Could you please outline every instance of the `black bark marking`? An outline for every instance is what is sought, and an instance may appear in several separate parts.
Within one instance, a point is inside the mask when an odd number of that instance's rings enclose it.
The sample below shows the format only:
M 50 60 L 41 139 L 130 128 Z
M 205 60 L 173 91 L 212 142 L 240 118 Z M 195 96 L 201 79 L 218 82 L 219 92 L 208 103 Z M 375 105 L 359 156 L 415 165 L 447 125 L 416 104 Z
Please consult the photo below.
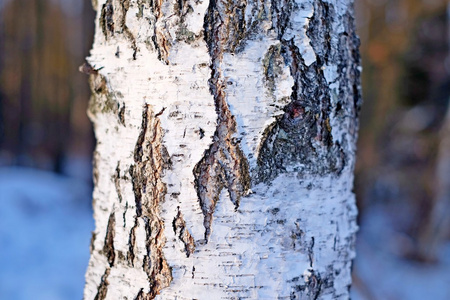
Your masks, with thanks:
M 199 128 L 199 134 L 201 140 L 205 135 L 205 131 L 201 128 Z
M 120 124 L 121 124 L 125 127 L 126 126 L 125 119 L 125 110 L 126 108 L 125 103 L 123 103 L 118 113 L 118 116 Z
M 331 59 L 332 62 L 339 54 L 335 52 L 337 48 L 333 49 L 331 43 L 331 39 L 332 25 L 334 21 L 334 16 L 336 16 L 336 12 L 334 10 L 334 6 L 325 2 L 319 1 L 314 2 L 314 13 L 309 23 L 308 29 L 306 33 L 310 39 L 310 43 L 316 53 L 316 55 L 326 63 Z
M 104 245 L 103 250 L 104 253 L 106 257 L 110 267 L 114 266 L 115 258 L 114 242 L 115 230 L 115 214 L 111 213 L 109 217 L 107 228 Z
M 125 229 L 126 225 L 126 215 L 128 208 L 128 201 L 126 201 L 125 206 L 122 217 L 123 217 L 123 226 Z
M 310 274 L 306 280 L 307 280 L 304 284 L 295 286 L 295 288 L 296 292 L 300 292 L 298 298 L 292 298 L 295 299 L 309 299 L 314 300 L 318 299 L 321 294 L 322 284 L 323 283 L 320 274 L 316 274 L 314 270 L 312 269 L 309 270 Z
M 178 212 L 172 223 L 173 229 L 175 234 L 184 245 L 185 249 L 184 249 L 187 257 L 189 257 L 195 250 L 195 243 L 193 238 L 189 232 L 186 226 L 186 223 L 181 212 L 178 207 Z
M 131 165 L 129 171 L 131 177 L 135 201 L 136 211 L 136 215 L 137 217 L 141 217 L 142 213 L 142 191 L 145 187 L 145 186 L 142 182 L 142 180 L 139 175 L 140 175 L 140 172 L 135 169 L 137 168 L 133 165 Z M 135 154 L 136 156 L 136 151 Z
M 211 76 L 209 80 L 210 90 L 215 102 L 217 116 L 217 127 L 213 138 L 213 142 L 200 161 L 194 168 L 195 185 L 204 217 L 205 239 L 207 243 L 210 234 L 213 214 L 222 189 L 226 188 L 233 203 L 237 209 L 241 198 L 250 189 L 250 179 L 248 163 L 240 147 L 240 141 L 234 140 L 233 135 L 236 131 L 236 123 L 226 101 L 226 87 L 220 66 L 223 52 L 236 46 L 229 47 L 236 38 L 235 24 L 238 20 L 223 11 L 231 12 L 241 9 L 228 2 L 226 9 L 217 7 L 218 2 L 211 0 L 204 22 L 204 33 L 211 59 Z
M 101 282 L 97 290 L 98 291 L 94 299 L 95 300 L 104 300 L 106 297 L 108 289 L 109 282 L 107 280 L 110 273 L 110 268 L 106 268 L 104 275 L 101 278 Z
M 308 256 L 310 263 L 310 267 L 313 268 L 314 258 L 314 250 L 313 250 L 315 242 L 315 238 L 313 237 L 311 237 L 311 242 L 309 247 L 308 248 Z
M 134 158 L 135 162 L 142 162 L 143 150 L 144 145 L 145 137 L 147 130 L 149 118 L 149 106 L 145 104 L 142 115 L 141 131 L 138 138 L 135 148 L 134 153 Z
M 95 242 L 97 234 L 94 232 L 91 233 L 90 248 L 90 254 L 92 254 L 95 249 Z
M 205 15 L 204 26 L 204 37 L 208 47 L 212 59 L 221 59 L 222 51 L 225 52 L 225 51 L 233 53 L 243 46 L 244 41 L 247 36 L 245 14 L 245 10 L 247 6 L 247 0 L 229 1 L 212 0 L 209 4 L 208 10 Z M 219 56 L 214 56 L 214 51 L 216 55 L 220 54 Z
M 117 164 L 116 168 L 115 173 L 113 176 L 113 180 L 115 185 L 116 192 L 120 203 L 121 203 L 123 199 L 122 196 L 120 184 L 120 160 Z
M 341 295 L 336 294 L 336 291 L 334 287 L 334 283 L 336 271 L 331 264 L 331 266 L 327 266 L 326 270 L 324 272 L 320 273 L 311 268 L 307 270 L 309 274 L 305 275 L 303 274 L 299 276 L 295 277 L 289 281 L 292 285 L 290 296 L 290 299 L 301 299 L 316 300 L 321 298 L 321 296 L 330 296 L 334 299 L 340 298 Z
M 138 226 L 138 218 L 136 215 L 134 225 L 131 230 L 129 235 L 128 246 L 127 260 L 129 264 L 130 265 L 134 267 L 135 252 L 136 234 L 136 230 Z
M 268 89 L 272 95 L 276 89 L 276 84 L 275 80 L 282 71 L 284 64 L 284 60 L 281 54 L 281 44 L 280 44 L 270 46 L 263 60 L 264 76 L 264 81 L 265 85 Z
M 132 184 L 135 197 L 136 211 L 136 216 L 141 218 L 142 212 L 142 192 L 146 192 L 146 182 L 145 178 L 146 177 L 142 178 L 142 170 L 138 169 L 136 166 L 132 165 L 129 170 L 130 175 L 132 179 Z M 137 163 L 142 163 L 143 159 L 143 153 L 145 145 L 144 144 L 146 140 L 146 135 L 148 127 L 149 115 L 149 106 L 145 104 L 142 115 L 142 119 L 141 130 L 137 142 L 135 146 L 134 155 L 134 161 Z
M 100 159 L 100 154 L 95 150 L 93 154 L 92 165 L 93 163 L 93 182 L 94 186 L 97 186 L 99 177 L 98 163 Z

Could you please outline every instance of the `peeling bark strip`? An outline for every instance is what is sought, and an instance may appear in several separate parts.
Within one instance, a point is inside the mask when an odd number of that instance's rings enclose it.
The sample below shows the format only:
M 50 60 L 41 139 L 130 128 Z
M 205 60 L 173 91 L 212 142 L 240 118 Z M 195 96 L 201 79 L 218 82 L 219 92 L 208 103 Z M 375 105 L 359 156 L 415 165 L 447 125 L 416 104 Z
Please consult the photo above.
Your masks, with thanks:
M 154 115 L 149 106 L 145 105 L 143 109 L 141 132 L 135 147 L 134 156 L 135 165 L 130 170 L 136 202 L 136 223 L 138 217 L 145 223 L 146 241 L 146 249 L 147 253 L 144 258 L 143 268 L 148 277 L 150 286 L 150 291 L 147 296 L 153 299 L 159 292 L 163 288 L 169 285 L 170 281 L 172 280 L 171 271 L 164 257 L 162 250 L 165 244 L 164 231 L 164 225 L 160 215 L 160 204 L 164 199 L 166 191 L 165 185 L 161 180 L 161 176 L 163 169 L 167 167 L 170 163 L 164 147 L 161 143 L 162 133 L 158 116 L 164 111 Z M 133 227 L 130 233 L 130 240 L 129 257 L 132 263 L 134 259 L 135 227 Z
M 207 151 L 200 162 L 196 165 L 194 170 L 195 182 L 200 203 L 204 216 L 205 238 L 207 242 L 211 232 L 212 217 L 222 189 L 226 187 L 230 198 L 237 210 L 241 197 L 250 189 L 250 179 L 248 163 L 240 147 L 240 141 L 232 136 L 236 131 L 236 122 L 229 109 L 226 99 L 225 79 L 223 77 L 220 64 L 224 51 L 234 51 L 238 45 L 241 32 L 245 26 L 242 22 L 242 9 L 246 9 L 244 5 L 238 8 L 231 4 L 226 7 L 217 7 L 226 4 L 221 1 L 211 1 L 204 22 L 204 32 L 205 38 L 211 58 L 211 77 L 209 81 L 211 93 L 214 97 L 217 115 L 217 127 L 213 139 L 213 143 Z M 237 15 L 231 12 L 241 12 Z

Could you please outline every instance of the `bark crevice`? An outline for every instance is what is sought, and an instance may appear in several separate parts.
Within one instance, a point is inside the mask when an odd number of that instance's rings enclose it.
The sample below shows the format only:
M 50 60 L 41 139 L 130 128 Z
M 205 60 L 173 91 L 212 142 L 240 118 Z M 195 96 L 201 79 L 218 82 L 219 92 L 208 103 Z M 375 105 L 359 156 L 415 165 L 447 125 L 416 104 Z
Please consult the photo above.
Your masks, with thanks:
M 107 228 L 103 251 L 106 257 L 110 267 L 113 267 L 115 260 L 114 238 L 115 236 L 115 216 L 114 212 L 109 215 Z
M 110 268 L 106 268 L 106 269 L 102 277 L 101 276 L 101 281 L 99 287 L 98 286 L 98 291 L 94 299 L 95 300 L 104 300 L 106 297 L 108 289 L 109 281 L 108 282 L 108 277 L 110 273 Z

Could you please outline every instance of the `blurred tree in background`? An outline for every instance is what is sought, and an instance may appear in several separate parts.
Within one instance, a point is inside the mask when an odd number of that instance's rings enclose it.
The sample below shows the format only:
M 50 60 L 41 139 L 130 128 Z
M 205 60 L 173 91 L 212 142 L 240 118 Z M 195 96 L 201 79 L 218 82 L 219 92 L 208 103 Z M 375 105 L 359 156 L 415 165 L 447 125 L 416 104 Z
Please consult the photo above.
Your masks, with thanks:
M 78 72 L 78 66 L 82 64 L 92 42 L 94 13 L 89 0 L 2 0 L 0 7 L 0 164 L 28 166 L 52 170 L 61 173 L 67 172 L 67 164 L 81 162 L 80 158 L 90 158 L 93 147 L 93 140 L 91 126 L 85 113 L 89 96 L 88 86 L 85 77 Z
M 437 158 L 442 137 L 442 131 L 450 93 L 449 34 L 448 29 L 449 20 L 446 12 L 447 0 L 359 0 L 357 4 L 357 14 L 363 64 L 363 92 L 365 102 L 363 106 L 358 148 L 357 177 L 356 187 L 361 211 L 375 203 L 383 203 L 393 208 L 396 230 L 406 237 L 400 248 L 403 255 L 415 259 L 432 259 L 422 250 L 429 247 L 429 239 L 422 236 L 425 232 L 432 235 L 437 232 L 427 229 L 433 221 L 431 215 L 437 200 L 439 182 L 450 177 L 450 173 L 438 175 L 437 169 L 441 161 Z

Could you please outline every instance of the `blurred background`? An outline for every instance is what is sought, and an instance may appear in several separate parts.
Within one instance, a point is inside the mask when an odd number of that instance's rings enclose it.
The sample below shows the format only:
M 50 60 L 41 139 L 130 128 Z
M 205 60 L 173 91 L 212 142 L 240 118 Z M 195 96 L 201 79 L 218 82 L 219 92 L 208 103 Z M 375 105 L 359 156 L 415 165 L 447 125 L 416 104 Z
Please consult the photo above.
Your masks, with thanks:
M 421 299 L 450 300 L 450 109 L 450 5 L 444 0 L 355 0 L 357 27 L 361 39 L 362 75 L 364 104 L 361 114 L 355 189 L 358 203 L 360 228 L 357 241 L 357 257 L 354 264 L 352 299 Z M 90 93 L 85 75 L 77 72 L 92 44 L 94 15 L 90 0 L 0 0 L 0 202 L 0 299 L 81 299 L 89 253 L 90 232 L 94 226 L 91 208 L 91 157 L 95 142 L 86 111 Z

